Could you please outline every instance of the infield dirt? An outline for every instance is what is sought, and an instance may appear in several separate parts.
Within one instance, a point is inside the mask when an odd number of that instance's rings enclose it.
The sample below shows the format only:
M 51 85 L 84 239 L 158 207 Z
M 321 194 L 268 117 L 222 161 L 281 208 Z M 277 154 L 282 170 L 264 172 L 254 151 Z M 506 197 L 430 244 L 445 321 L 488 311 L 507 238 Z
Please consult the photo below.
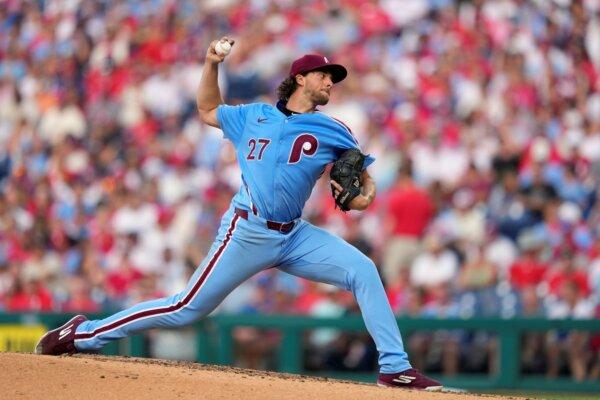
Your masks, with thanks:
M 0 353 L 0 399 L 22 399 L 75 400 L 81 399 L 98 400 L 192 399 L 265 400 L 279 399 L 324 400 L 365 400 L 376 399 L 431 400 L 507 399 L 507 397 L 449 393 L 431 393 L 378 387 L 374 385 L 328 379 L 215 366 L 193 363 L 146 359 L 84 355 L 54 357 L 19 353 Z

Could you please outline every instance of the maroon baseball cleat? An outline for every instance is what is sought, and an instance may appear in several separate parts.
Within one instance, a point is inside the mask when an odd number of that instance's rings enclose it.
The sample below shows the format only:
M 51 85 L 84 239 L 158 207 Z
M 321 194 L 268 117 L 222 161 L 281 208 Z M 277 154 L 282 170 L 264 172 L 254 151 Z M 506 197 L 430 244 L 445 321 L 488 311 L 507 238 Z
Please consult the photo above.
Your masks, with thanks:
M 422 374 L 417 370 L 412 368 L 402 372 L 390 374 L 386 374 L 380 373 L 377 382 L 377 386 L 393 387 L 422 390 L 431 391 L 438 391 L 442 390 L 443 386 L 440 382 L 433 380 Z
M 63 325 L 46 333 L 39 341 L 36 346 L 35 351 L 36 354 L 50 355 L 71 354 L 77 352 L 74 343 L 74 339 L 76 328 L 82 323 L 88 319 L 82 315 L 77 315 Z

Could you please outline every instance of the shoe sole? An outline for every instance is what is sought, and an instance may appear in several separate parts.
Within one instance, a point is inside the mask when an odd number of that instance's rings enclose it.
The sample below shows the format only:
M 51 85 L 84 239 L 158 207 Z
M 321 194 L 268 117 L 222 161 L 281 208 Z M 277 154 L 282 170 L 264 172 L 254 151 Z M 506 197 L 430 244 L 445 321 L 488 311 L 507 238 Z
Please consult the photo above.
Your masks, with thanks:
M 384 384 L 386 383 L 377 382 L 377 386 L 381 387 L 385 387 L 403 389 L 421 390 L 424 391 L 435 392 L 442 391 L 444 387 L 442 386 L 431 386 L 423 389 L 409 386 L 399 386 Z
M 73 322 L 74 320 L 83 315 L 77 315 L 62 325 L 57 328 L 53 330 L 49 331 L 41 337 L 36 345 L 34 352 L 36 354 L 42 354 L 42 348 L 41 344 L 44 339 L 49 335 L 61 329 L 65 326 Z

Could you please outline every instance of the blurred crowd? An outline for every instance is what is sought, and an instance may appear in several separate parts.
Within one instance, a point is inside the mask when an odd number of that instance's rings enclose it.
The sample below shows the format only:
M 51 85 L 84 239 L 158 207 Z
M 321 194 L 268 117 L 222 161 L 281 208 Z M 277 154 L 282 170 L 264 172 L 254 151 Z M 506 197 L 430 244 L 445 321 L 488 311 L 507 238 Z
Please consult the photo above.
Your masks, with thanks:
M 378 159 L 370 169 L 378 185 L 378 199 L 367 212 L 343 214 L 334 209 L 326 178 L 318 182 L 303 217 L 340 235 L 373 259 L 379 268 L 394 312 L 415 317 L 539 316 L 551 318 L 599 318 L 600 287 L 600 2 L 593 0 L 401 0 L 333 0 L 122 0 L 45 0 L 31 1 L 6 0 L 0 3 L 0 310 L 11 312 L 43 311 L 82 312 L 110 311 L 181 290 L 211 244 L 221 216 L 241 181 L 233 150 L 217 130 L 199 123 L 194 98 L 209 41 L 227 34 L 237 41 L 221 70 L 220 83 L 227 103 L 275 102 L 275 88 L 287 74 L 291 60 L 311 51 L 324 54 L 349 68 L 349 77 L 333 91 L 332 100 L 322 111 L 349 124 L 364 149 Z M 308 282 L 271 270 L 249 280 L 228 297 L 217 313 L 287 313 L 336 317 L 358 311 L 352 297 L 329 286 Z M 416 335 L 406 342 L 418 365 L 424 366 L 437 348 L 444 371 L 455 373 L 462 341 L 492 351 L 494 340 L 451 333 L 440 335 Z M 579 380 L 600 372 L 598 339 L 556 331 L 538 343 L 580 361 L 567 367 Z M 374 354 L 364 337 L 350 338 L 327 330 L 314 332 L 307 340 L 312 347 L 334 349 L 328 362 L 339 368 L 354 369 Z M 548 351 L 548 365 L 531 366 L 555 375 L 561 368 L 558 355 Z M 247 329 L 237 332 L 237 343 L 269 343 Z M 256 362 L 256 354 L 245 354 L 249 364 Z

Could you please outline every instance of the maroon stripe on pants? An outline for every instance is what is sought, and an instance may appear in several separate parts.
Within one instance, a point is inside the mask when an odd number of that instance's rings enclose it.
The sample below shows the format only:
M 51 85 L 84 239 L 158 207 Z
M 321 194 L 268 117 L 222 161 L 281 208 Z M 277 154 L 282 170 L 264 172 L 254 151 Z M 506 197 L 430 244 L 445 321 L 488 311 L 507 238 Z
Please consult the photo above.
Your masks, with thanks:
M 101 333 L 117 328 L 123 325 L 141 318 L 177 311 L 187 305 L 197 293 L 216 264 L 216 262 L 225 249 L 229 242 L 236 225 L 239 216 L 235 214 L 222 244 L 210 260 L 208 265 L 185 298 L 174 305 L 150 310 L 141 311 L 109 324 L 98 328 L 92 332 L 87 333 L 75 334 L 75 340 L 90 339 Z

